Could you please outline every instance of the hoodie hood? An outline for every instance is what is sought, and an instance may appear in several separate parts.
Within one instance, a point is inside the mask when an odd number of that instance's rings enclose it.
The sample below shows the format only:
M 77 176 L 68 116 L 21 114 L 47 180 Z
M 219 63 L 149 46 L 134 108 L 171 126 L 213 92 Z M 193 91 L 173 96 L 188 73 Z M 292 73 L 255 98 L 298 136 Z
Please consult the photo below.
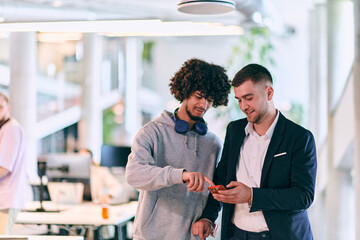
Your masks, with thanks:
M 183 135 L 184 138 L 183 143 L 187 150 L 194 151 L 197 156 L 198 152 L 198 143 L 197 145 L 198 139 L 202 136 L 192 130 L 188 130 L 185 134 L 177 133 L 175 130 L 175 123 L 172 117 L 174 113 L 164 110 L 159 117 L 158 117 L 153 121 L 155 122 L 166 125 L 169 127 L 171 127 L 174 133 L 174 134 Z
M 159 115 L 161 116 L 159 116 L 152 121 L 156 122 L 172 126 L 173 128 L 175 125 L 175 123 L 172 118 L 173 112 L 170 112 L 166 110 L 162 110 L 164 111 Z

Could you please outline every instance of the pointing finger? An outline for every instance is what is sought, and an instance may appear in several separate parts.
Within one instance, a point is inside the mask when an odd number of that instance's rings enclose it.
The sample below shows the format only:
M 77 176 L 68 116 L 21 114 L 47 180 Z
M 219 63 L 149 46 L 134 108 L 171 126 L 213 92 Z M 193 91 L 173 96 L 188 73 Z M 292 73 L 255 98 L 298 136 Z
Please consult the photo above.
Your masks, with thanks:
M 211 186 L 216 185 L 212 182 L 213 181 L 208 178 L 209 177 L 204 176 L 204 178 L 205 182 L 206 182 Z

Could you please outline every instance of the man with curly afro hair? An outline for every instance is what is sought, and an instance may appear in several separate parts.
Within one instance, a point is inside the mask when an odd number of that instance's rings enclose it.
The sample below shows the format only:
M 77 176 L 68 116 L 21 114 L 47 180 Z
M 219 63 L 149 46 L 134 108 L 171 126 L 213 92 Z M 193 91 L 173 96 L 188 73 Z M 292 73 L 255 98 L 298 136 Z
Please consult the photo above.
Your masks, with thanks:
M 191 225 L 200 217 L 207 200 L 208 193 L 207 186 L 213 185 L 212 179 L 216 165 L 220 157 L 222 147 L 222 143 L 219 138 L 208 130 L 203 117 L 207 110 L 213 106 L 227 105 L 231 85 L 223 67 L 197 59 L 191 59 L 186 61 L 170 80 L 170 90 L 174 97 L 181 102 L 181 106 L 173 112 L 164 110 L 161 115 L 144 126 L 138 133 L 132 146 L 132 151 L 129 156 L 126 168 L 126 178 L 129 184 L 140 190 L 139 200 L 134 227 L 134 240 L 156 240 L 161 239 L 184 240 L 193 240 L 197 238 L 191 234 Z

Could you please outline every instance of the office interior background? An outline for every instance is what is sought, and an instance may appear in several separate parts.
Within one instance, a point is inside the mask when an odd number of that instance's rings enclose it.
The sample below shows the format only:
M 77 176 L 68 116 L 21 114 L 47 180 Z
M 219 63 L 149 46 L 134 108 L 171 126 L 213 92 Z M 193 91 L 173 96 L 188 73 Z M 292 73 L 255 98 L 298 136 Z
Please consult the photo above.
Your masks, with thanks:
M 234 11 L 221 14 L 187 14 L 177 10 L 178 1 L 172 0 L 101 0 L 9 0 L 0 2 L 0 89 L 10 94 L 13 115 L 22 125 L 27 141 L 27 155 L 29 182 L 38 182 L 37 160 L 40 155 L 56 152 L 73 152 L 81 147 L 93 150 L 95 160 L 99 161 L 102 144 L 129 146 L 140 127 L 155 117 L 164 109 L 172 111 L 179 105 L 170 94 L 168 84 L 171 77 L 187 59 L 195 57 L 221 65 L 227 69 L 230 79 L 242 67 L 251 62 L 263 63 L 274 74 L 275 106 L 291 119 L 312 131 L 316 139 L 318 155 L 318 168 L 315 200 L 309 211 L 315 239 L 360 239 L 360 97 L 357 91 L 360 87 L 360 33 L 359 0 L 291 0 L 257 1 L 237 0 Z M 243 117 L 231 95 L 229 107 L 210 110 L 205 116 L 210 129 L 223 139 L 227 122 Z

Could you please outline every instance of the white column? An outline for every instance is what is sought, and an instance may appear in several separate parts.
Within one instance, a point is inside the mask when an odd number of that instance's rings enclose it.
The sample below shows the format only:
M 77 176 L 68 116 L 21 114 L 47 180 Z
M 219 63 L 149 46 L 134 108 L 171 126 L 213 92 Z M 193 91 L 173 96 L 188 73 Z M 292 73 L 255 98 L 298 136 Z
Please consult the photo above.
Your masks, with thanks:
M 318 9 L 315 8 L 314 10 L 310 11 L 310 23 L 309 27 L 310 31 L 310 57 L 309 61 L 310 63 L 309 67 L 310 77 L 310 105 L 312 106 L 310 109 L 310 128 L 316 139 L 318 138 L 319 134 L 319 128 L 320 122 L 318 121 L 319 117 L 319 110 L 320 106 L 319 105 L 320 101 L 319 88 L 320 90 L 319 71 L 320 67 L 319 60 L 321 55 L 320 50 L 320 33 L 319 29 L 321 29 L 319 25 L 320 23 L 320 19 Z
M 103 128 L 102 120 L 101 97 L 101 74 L 102 52 L 102 38 L 94 33 L 86 33 L 83 38 L 84 44 L 83 67 L 82 98 L 82 118 L 79 124 L 79 148 L 88 148 L 93 152 L 95 161 L 96 160 L 100 159 L 100 154 L 103 137 L 102 127 Z
M 355 34 L 355 56 L 353 65 L 354 81 L 354 88 L 353 86 L 354 93 L 355 129 L 354 159 L 355 169 L 355 178 L 354 182 L 355 188 L 355 212 L 356 220 L 355 224 L 356 234 L 356 239 L 360 239 L 360 107 L 359 109 L 360 103 L 360 96 L 359 92 L 360 86 L 360 0 L 354 0 L 354 12 Z
M 9 41 L 10 41 L 10 61 L 9 65 L 10 69 L 10 84 L 9 89 L 11 101 L 12 112 L 12 116 L 19 122 L 23 129 L 26 142 L 26 151 L 27 173 L 31 181 L 35 181 L 37 178 L 37 135 L 34 131 L 36 128 L 37 113 L 36 100 L 36 88 L 37 66 L 37 47 L 36 32 L 20 32 L 18 33 L 11 33 Z
M 317 4 L 310 12 L 310 19 L 309 23 L 310 33 L 310 59 L 309 63 L 310 75 L 310 102 L 312 107 L 310 109 L 310 128 L 315 137 L 318 146 L 322 145 L 322 144 L 326 138 L 327 132 L 327 88 L 326 90 L 327 82 L 327 51 L 326 47 L 327 39 L 326 33 L 327 33 L 325 26 L 326 26 L 326 8 L 324 4 Z
M 345 81 L 350 69 L 344 69 L 349 67 L 348 63 L 351 59 L 344 57 L 344 46 L 349 46 L 348 40 L 343 32 L 347 27 L 345 19 L 347 19 L 344 10 L 351 1 L 332 0 L 328 0 L 327 16 L 328 30 L 328 111 L 328 165 L 326 195 L 326 209 L 327 239 L 331 240 L 348 239 L 354 239 L 354 232 L 350 224 L 353 208 L 351 207 L 353 192 L 351 184 L 351 177 L 349 172 L 335 167 L 334 164 L 334 150 L 336 147 L 334 144 L 334 128 L 335 128 L 333 116 L 337 103 L 341 96 L 339 92 L 343 87 Z
M 328 162 L 326 157 L 322 156 L 328 152 L 323 148 L 328 133 L 327 122 L 327 82 L 327 65 L 326 44 L 327 40 L 326 29 L 326 8 L 324 4 L 318 4 L 311 10 L 309 23 L 310 33 L 310 59 L 309 63 L 310 75 L 310 128 L 315 137 L 315 139 L 317 146 L 317 159 L 318 167 L 316 183 L 316 190 L 314 202 L 308 212 L 310 218 L 314 239 L 321 240 L 326 240 L 326 225 L 324 222 L 324 213 L 326 213 L 325 203 L 326 171 Z
M 141 63 L 141 58 L 140 54 L 142 49 L 140 40 L 136 38 L 127 38 L 125 44 L 125 54 L 126 72 L 125 91 L 125 132 L 127 144 L 125 145 L 131 145 L 132 140 L 139 129 L 141 125 L 141 115 L 139 99 L 139 91 L 142 68 Z

